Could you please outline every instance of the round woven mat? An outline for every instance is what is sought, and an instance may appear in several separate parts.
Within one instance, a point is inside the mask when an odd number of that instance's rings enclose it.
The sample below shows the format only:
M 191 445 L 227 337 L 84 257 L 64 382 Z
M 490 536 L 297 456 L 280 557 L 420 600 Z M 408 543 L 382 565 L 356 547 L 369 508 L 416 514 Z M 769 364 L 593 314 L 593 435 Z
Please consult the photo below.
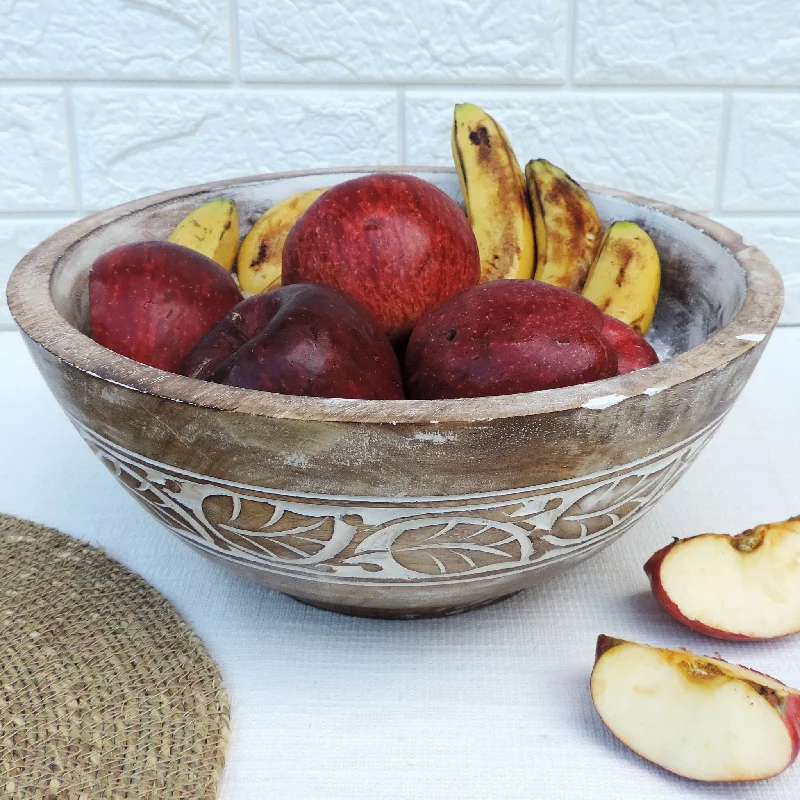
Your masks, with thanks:
M 0 514 L 0 797 L 84 800 L 128 798 L 215 798 L 228 738 L 228 704 L 218 671 L 201 643 L 162 596 L 148 584 L 98 550 L 54 530 Z

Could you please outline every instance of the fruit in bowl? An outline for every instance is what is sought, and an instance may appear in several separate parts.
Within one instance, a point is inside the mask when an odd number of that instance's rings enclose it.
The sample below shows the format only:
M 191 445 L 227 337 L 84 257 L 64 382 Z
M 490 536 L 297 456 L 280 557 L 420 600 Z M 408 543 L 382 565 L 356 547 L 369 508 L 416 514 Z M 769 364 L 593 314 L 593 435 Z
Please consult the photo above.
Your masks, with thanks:
M 532 208 L 537 247 L 537 262 L 534 275 L 537 279 L 575 291 L 581 291 L 598 249 L 602 235 L 602 225 L 593 204 L 583 188 L 563 170 L 544 159 L 535 159 L 526 164 L 527 185 Z
M 326 190 L 322 188 L 296 193 L 282 200 L 265 211 L 253 225 L 243 240 L 237 256 L 237 274 L 242 291 L 256 294 L 280 287 L 281 283 L 283 249 L 290 230 L 304 212 Z
M 449 196 L 430 183 L 411 175 L 377 173 L 341 183 L 328 190 L 307 209 L 290 230 L 283 249 L 282 283 L 321 283 L 339 288 L 360 302 L 380 324 L 394 342 L 404 343 L 422 315 L 453 294 L 477 284 L 480 276 L 480 264 L 476 238 L 463 212 Z
M 604 337 L 614 348 L 617 358 L 617 374 L 621 375 L 656 364 L 659 360 L 656 352 L 643 336 L 624 322 L 604 313 L 603 318 L 602 333 Z
M 239 229 L 238 208 L 231 199 L 220 198 L 204 204 L 192 211 L 177 225 L 168 238 L 169 242 L 185 246 L 210 258 L 228 272 L 232 271 L 239 246 Z
M 290 195 L 348 181 L 364 173 L 350 170 L 249 178 L 147 198 L 75 223 L 34 249 L 16 268 L 9 283 L 9 304 L 43 376 L 83 438 L 133 496 L 181 540 L 241 574 L 310 603 L 353 613 L 399 617 L 453 612 L 490 602 L 530 586 L 591 556 L 633 526 L 683 473 L 716 431 L 751 374 L 781 313 L 781 281 L 767 259 L 732 231 L 685 211 L 621 193 L 585 187 L 604 227 L 626 218 L 648 231 L 661 257 L 661 292 L 649 336 L 658 341 L 663 360 L 645 369 L 576 385 L 519 394 L 436 400 L 369 400 L 294 396 L 202 381 L 158 370 L 115 353 L 89 338 L 88 280 L 92 262 L 100 255 L 142 233 L 165 240 L 177 224 L 202 203 L 224 195 L 237 203 L 241 226 Z M 415 174 L 457 200 L 459 181 L 453 170 L 428 169 Z
M 465 398 L 535 391 L 579 384 L 614 376 L 619 373 L 615 348 L 603 334 L 603 315 L 596 306 L 579 295 L 539 281 L 505 280 L 490 282 L 460 293 L 428 313 L 414 329 L 405 357 L 409 397 L 419 399 Z
M 451 148 L 467 213 L 478 242 L 481 266 L 481 281 L 505 278 L 522 279 L 531 277 L 534 265 L 535 245 L 530 206 L 523 174 L 506 132 L 490 115 L 474 104 L 464 103 L 455 106 L 451 142 Z
M 327 187 L 296 192 L 261 213 L 238 249 L 238 206 L 226 197 L 199 205 L 180 221 L 168 238 L 214 260 L 226 272 L 237 261 L 236 280 L 251 295 L 299 283 L 336 287 L 358 304 L 394 344 L 403 362 L 411 399 L 463 398 L 528 392 L 579 384 L 611 377 L 657 363 L 657 354 L 642 337 L 650 327 L 660 292 L 660 259 L 649 234 L 633 221 L 615 221 L 606 232 L 588 193 L 564 171 L 542 158 L 529 161 L 524 176 L 505 130 L 483 109 L 468 103 L 455 106 L 451 145 L 467 213 L 431 182 L 409 174 L 373 173 Z M 161 258 L 155 278 L 140 266 L 143 250 L 133 245 L 99 257 L 90 271 L 90 311 L 95 339 L 116 352 L 174 372 L 191 344 L 202 353 L 236 345 L 213 369 L 202 369 L 190 360 L 188 376 L 257 390 L 313 396 L 389 399 L 403 396 L 365 384 L 358 376 L 377 353 L 365 337 L 346 335 L 350 358 L 332 357 L 314 379 L 296 363 L 278 357 L 273 337 L 288 307 L 276 300 L 256 301 L 234 309 L 230 291 L 210 299 L 206 287 L 230 285 L 229 279 L 205 263 L 193 282 L 190 252 L 145 244 Z M 293 328 L 292 352 L 299 352 L 298 336 L 310 363 L 325 350 L 316 333 L 326 331 L 333 336 L 332 354 L 344 343 L 327 303 L 305 303 L 303 324 Z M 230 313 L 208 340 L 195 341 L 223 311 Z M 345 296 L 329 299 L 346 317 Z M 402 357 L 410 336 L 414 343 L 407 358 Z M 142 326 L 131 315 L 142 314 Z
M 314 284 L 293 284 L 269 293 L 252 296 L 234 306 L 195 346 L 183 361 L 182 372 L 189 377 L 257 390 L 315 397 L 359 398 L 380 400 L 403 399 L 402 381 L 396 356 L 385 333 L 360 305 L 347 295 L 331 287 Z
M 153 241 L 123 245 L 103 254 L 95 261 L 89 274 L 88 293 L 91 330 L 94 339 L 102 345 L 142 363 L 172 372 L 177 371 L 183 359 L 201 337 L 242 297 L 230 275 L 209 258 L 194 250 L 173 243 Z

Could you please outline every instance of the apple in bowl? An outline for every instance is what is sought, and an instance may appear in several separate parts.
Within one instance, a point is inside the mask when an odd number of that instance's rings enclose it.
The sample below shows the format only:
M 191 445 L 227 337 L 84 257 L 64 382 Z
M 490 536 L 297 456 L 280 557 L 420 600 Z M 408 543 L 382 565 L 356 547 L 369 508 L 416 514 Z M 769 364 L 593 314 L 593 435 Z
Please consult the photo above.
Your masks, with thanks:
M 617 357 L 614 347 L 603 335 L 603 315 L 594 304 L 571 291 L 534 280 L 507 279 L 489 282 L 462 292 L 439 305 L 422 318 L 411 336 L 405 356 L 405 373 L 409 397 L 416 399 L 466 398 L 527 392 L 576 385 L 617 375 Z
M 390 400 L 403 398 L 402 380 L 396 356 L 388 338 L 380 327 L 356 301 L 332 287 L 314 284 L 295 284 L 248 298 L 235 306 L 198 342 L 183 362 L 182 373 L 190 377 L 250 389 L 302 396 Z
M 171 372 L 177 372 L 183 359 L 197 342 L 242 297 L 231 275 L 205 255 L 182 245 L 158 240 L 121 245 L 103 254 L 94 261 L 88 276 L 88 303 L 92 336 L 99 344 L 141 363 Z
M 630 372 L 657 364 L 659 360 L 657 353 L 647 340 L 637 331 L 622 321 L 608 315 L 604 313 L 603 317 L 602 334 L 612 345 L 616 353 L 618 366 L 618 374 L 622 375 Z
M 454 200 L 433 184 L 412 175 L 376 173 L 340 183 L 325 191 L 302 215 L 290 230 L 283 248 L 282 284 L 320 283 L 336 287 L 359 301 L 382 326 L 393 342 L 402 345 L 408 338 L 414 326 L 424 314 L 452 295 L 477 284 L 480 278 L 480 260 L 477 241 L 466 217 Z
M 102 212 L 60 231 L 29 254 L 11 275 L 8 293 L 11 310 L 48 385 L 81 434 L 136 499 L 181 540 L 242 575 L 310 603 L 364 615 L 407 617 L 460 611 L 529 588 L 600 551 L 641 519 L 700 453 L 749 379 L 781 311 L 781 280 L 764 256 L 731 231 L 687 212 L 609 190 L 587 189 L 602 221 L 636 218 L 653 234 L 663 258 L 663 281 L 654 331 L 677 357 L 622 376 L 542 391 L 474 398 L 401 401 L 292 396 L 191 379 L 132 361 L 89 339 L 88 273 L 97 255 L 143 235 L 166 238 L 175 225 L 202 202 L 224 195 L 237 203 L 240 221 L 254 219 L 292 193 L 341 184 L 374 169 L 252 177 L 175 191 Z M 449 170 L 421 169 L 414 173 L 457 201 L 459 178 Z M 147 474 L 153 492 L 140 482 Z

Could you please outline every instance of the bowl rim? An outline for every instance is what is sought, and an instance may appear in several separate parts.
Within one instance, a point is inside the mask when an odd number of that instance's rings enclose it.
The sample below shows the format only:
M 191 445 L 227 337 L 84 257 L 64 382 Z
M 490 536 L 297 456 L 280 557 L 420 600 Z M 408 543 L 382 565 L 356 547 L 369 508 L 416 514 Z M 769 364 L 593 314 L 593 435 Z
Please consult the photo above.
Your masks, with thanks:
M 206 382 L 159 370 L 108 350 L 72 326 L 56 309 L 50 293 L 51 277 L 61 257 L 94 231 L 144 209 L 195 195 L 199 204 L 232 187 L 300 177 L 376 173 L 454 173 L 453 168 L 421 166 L 362 166 L 270 173 L 218 181 L 150 195 L 93 214 L 59 230 L 30 251 L 14 269 L 8 281 L 7 300 L 14 321 L 28 338 L 63 362 L 84 373 L 131 390 L 167 400 L 222 411 L 275 418 L 329 422 L 356 422 L 397 425 L 487 422 L 496 419 L 566 411 L 584 408 L 598 411 L 639 395 L 651 396 L 726 365 L 766 342 L 778 321 L 783 305 L 783 284 L 780 275 L 761 250 L 744 242 L 740 234 L 710 219 L 685 209 L 630 193 L 585 183 L 586 190 L 616 197 L 682 220 L 729 251 L 745 273 L 746 293 L 742 307 L 729 323 L 701 344 L 665 362 L 626 374 L 575 386 L 498 396 L 447 400 L 369 400 L 303 397 L 251 390 Z

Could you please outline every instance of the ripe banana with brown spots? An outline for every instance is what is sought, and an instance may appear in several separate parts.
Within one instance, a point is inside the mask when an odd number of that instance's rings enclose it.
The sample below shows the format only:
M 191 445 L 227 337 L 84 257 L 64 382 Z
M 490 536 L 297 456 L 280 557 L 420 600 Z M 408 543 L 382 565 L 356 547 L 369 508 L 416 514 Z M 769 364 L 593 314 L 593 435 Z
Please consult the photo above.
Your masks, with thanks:
M 503 130 L 492 117 L 476 105 L 466 103 L 455 105 L 451 145 L 468 217 L 478 243 L 481 263 L 481 282 L 502 278 L 531 278 L 535 251 L 533 228 L 525 180 L 512 148 Z
M 255 294 L 279 287 L 281 283 L 283 245 L 290 229 L 303 213 L 327 189 L 323 188 L 297 193 L 279 202 L 266 211 L 256 222 L 246 236 L 241 245 L 237 263 L 237 273 L 242 291 Z
M 227 271 L 231 272 L 237 253 L 239 237 L 238 209 L 234 201 L 227 199 L 216 199 L 197 208 L 185 217 L 174 229 L 168 237 L 168 241 L 188 247 L 212 259 Z
M 654 316 L 660 290 L 661 272 L 659 256 L 652 239 L 639 225 L 630 221 L 618 221 L 610 226 L 604 236 L 583 288 L 583 296 L 595 303 L 605 313 L 626 323 L 643 335 L 647 332 Z
M 543 159 L 528 161 L 525 171 L 532 208 L 536 241 L 536 264 L 534 278 L 576 292 L 580 292 L 600 243 L 603 233 L 602 225 L 593 204 L 583 188 L 560 168 Z

